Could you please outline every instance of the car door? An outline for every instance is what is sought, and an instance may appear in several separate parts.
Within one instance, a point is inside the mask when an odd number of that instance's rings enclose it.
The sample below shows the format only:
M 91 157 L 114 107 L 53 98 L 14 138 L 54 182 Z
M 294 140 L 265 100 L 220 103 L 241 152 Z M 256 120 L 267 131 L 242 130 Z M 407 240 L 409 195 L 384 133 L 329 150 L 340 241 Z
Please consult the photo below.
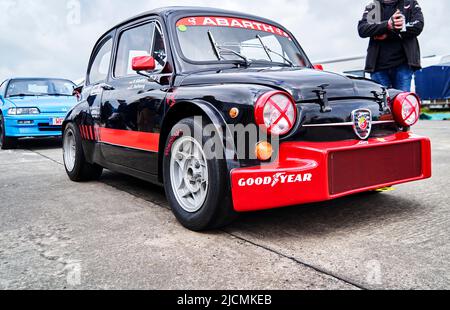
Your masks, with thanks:
M 100 126 L 100 111 L 103 92 L 105 89 L 109 89 L 107 82 L 111 64 L 114 35 L 113 31 L 101 39 L 95 48 L 91 58 L 86 80 L 86 85 L 83 89 L 83 95 L 88 103 L 89 111 L 86 111 L 86 118 L 88 115 L 93 119 L 82 119 L 83 125 L 96 126 Z M 94 124 L 90 123 L 94 121 Z
M 104 89 L 101 112 L 102 142 L 101 147 L 104 158 L 111 163 L 147 173 L 156 175 L 158 166 L 158 153 L 160 128 L 165 107 L 163 103 L 169 84 L 165 79 L 160 79 L 167 66 L 166 46 L 161 25 L 155 18 L 128 25 L 118 30 L 112 70 L 108 81 L 109 89 Z M 146 77 L 138 74 L 132 70 L 132 59 L 139 56 L 153 56 L 156 61 L 156 69 L 151 73 L 153 78 Z

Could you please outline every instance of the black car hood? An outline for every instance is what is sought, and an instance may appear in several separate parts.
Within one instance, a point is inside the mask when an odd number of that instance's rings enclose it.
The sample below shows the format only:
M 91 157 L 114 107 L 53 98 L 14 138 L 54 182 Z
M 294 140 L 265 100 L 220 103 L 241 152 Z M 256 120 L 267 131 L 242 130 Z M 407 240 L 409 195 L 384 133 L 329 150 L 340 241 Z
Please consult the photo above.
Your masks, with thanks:
M 325 88 L 328 97 L 331 101 L 335 98 L 374 98 L 373 91 L 381 92 L 382 90 L 378 84 L 368 80 L 349 77 L 329 72 L 321 71 L 305 68 L 301 69 L 295 68 L 251 68 L 231 69 L 211 72 L 211 71 L 189 75 L 183 80 L 182 85 L 217 84 L 237 83 L 240 84 L 254 84 L 263 85 L 285 90 L 292 94 L 292 95 L 297 102 L 301 101 L 316 100 L 317 96 L 316 92 L 321 86 Z

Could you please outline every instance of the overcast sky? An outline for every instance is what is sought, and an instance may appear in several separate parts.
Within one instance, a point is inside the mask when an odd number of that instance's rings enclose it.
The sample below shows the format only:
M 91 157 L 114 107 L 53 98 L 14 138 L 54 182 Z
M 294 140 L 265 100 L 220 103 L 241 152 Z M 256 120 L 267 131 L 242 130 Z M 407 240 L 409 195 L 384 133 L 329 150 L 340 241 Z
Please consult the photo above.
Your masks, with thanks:
M 217 1 L 195 0 L 169 0 L 163 1 L 145 0 L 0 0 L 0 79 L 3 80 L 11 76 L 42 76 L 63 77 L 75 80 L 84 77 L 89 56 L 96 39 L 109 28 L 129 17 L 160 6 L 179 5 L 212 6 L 255 14 L 275 20 L 292 31 L 308 54 L 311 60 L 317 60 L 360 55 L 364 55 L 368 42 L 358 37 L 356 26 L 369 0 L 224 0 Z M 450 35 L 450 24 L 447 17 L 450 12 L 450 0 L 419 0 L 425 14 L 426 28 L 420 39 L 423 55 L 450 53 L 449 39 Z

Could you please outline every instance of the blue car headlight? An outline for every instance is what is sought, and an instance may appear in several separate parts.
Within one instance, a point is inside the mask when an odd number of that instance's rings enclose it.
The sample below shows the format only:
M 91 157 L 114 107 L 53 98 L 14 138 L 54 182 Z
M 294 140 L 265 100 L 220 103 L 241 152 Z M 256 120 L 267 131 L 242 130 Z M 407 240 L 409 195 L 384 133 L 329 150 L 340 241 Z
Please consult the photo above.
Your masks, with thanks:
M 29 107 L 31 108 L 10 108 L 8 111 L 8 115 L 35 115 L 40 114 L 40 110 L 38 108 L 34 107 Z

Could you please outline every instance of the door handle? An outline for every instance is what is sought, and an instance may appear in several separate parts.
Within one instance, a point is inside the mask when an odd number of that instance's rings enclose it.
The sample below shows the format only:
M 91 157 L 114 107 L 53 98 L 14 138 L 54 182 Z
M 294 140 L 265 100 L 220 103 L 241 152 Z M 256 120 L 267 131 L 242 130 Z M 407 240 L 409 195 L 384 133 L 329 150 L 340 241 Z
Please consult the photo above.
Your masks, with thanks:
M 114 90 L 114 87 L 105 83 L 103 83 L 99 85 L 103 90 L 108 91 Z

